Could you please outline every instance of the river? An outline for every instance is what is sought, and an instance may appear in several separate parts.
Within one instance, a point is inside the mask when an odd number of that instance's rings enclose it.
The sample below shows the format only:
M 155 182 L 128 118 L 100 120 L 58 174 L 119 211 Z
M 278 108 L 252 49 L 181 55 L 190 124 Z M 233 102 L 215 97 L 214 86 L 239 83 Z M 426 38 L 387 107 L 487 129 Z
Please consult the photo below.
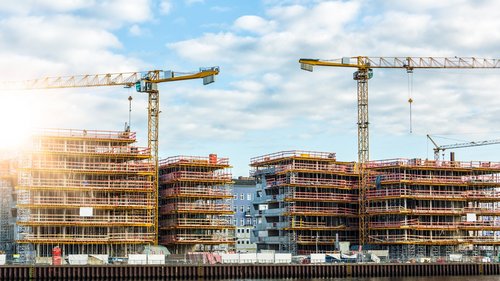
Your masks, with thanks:
M 491 275 L 489 276 L 435 276 L 431 277 L 427 276 L 421 277 L 384 277 L 362 278 L 323 278 L 301 279 L 222 279 L 219 281 L 235 281 L 233 280 L 242 281 L 307 281 L 500 281 L 500 275 Z M 139 280 L 148 281 L 155 281 L 166 280 L 164 279 L 120 279 L 123 281 Z M 199 279 L 196 281 L 201 281 L 205 279 Z
M 264 280 L 269 281 L 282 281 L 286 280 L 291 281 L 500 281 L 500 275 L 492 275 L 490 276 L 445 276 L 423 277 L 391 277 L 357 278 L 329 278 L 307 279 L 238 279 L 238 281 L 260 281 Z M 229 281 L 229 279 L 224 280 Z M 234 278 L 230 280 L 235 280 Z

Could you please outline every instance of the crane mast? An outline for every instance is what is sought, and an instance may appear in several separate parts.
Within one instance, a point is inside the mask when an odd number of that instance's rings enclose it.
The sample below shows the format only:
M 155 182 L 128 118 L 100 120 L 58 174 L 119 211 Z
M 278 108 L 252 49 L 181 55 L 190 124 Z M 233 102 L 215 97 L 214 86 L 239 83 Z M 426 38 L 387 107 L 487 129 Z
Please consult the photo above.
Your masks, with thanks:
M 156 208 L 153 214 L 154 218 L 155 244 L 158 243 L 158 203 L 159 197 L 158 184 L 158 164 L 159 158 L 158 153 L 160 98 L 158 87 L 159 83 L 198 79 L 203 79 L 203 84 L 206 85 L 214 82 L 214 77 L 219 74 L 219 67 L 209 67 L 207 68 L 201 68 L 196 72 L 185 73 L 159 70 L 153 70 L 141 72 L 110 73 L 104 74 L 91 74 L 67 76 L 59 76 L 21 81 L 7 82 L 3 84 L 4 89 L 26 90 L 35 89 L 79 88 L 86 87 L 114 86 L 135 87 L 138 92 L 148 93 L 148 147 L 151 152 L 151 160 L 154 165 L 155 175 L 153 178 L 154 194 L 153 194 L 156 204 Z
M 355 57 L 344 57 L 339 59 L 329 60 L 313 59 L 303 58 L 299 60 L 301 69 L 312 72 L 315 65 L 316 66 L 341 67 L 354 68 L 358 69 L 353 73 L 353 79 L 357 81 L 358 143 L 358 158 L 360 182 L 359 195 L 359 226 L 360 230 L 359 241 L 361 245 L 366 244 L 368 236 L 368 227 L 366 210 L 368 206 L 366 195 L 368 183 L 368 173 L 366 166 L 369 160 L 369 130 L 368 97 L 368 80 L 373 78 L 373 68 L 392 69 L 404 69 L 408 72 L 412 72 L 415 69 L 479 69 L 500 68 L 500 59 L 490 59 L 470 57 L 378 57 L 359 56 Z

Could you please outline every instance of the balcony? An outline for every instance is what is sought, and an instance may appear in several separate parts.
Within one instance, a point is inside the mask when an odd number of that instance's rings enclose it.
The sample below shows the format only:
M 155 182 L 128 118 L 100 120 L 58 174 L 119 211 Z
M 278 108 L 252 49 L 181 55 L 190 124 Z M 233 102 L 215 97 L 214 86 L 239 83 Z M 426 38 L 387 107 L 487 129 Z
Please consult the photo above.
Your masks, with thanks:
M 216 214 L 231 214 L 235 213 L 232 210 L 231 205 L 227 204 L 217 204 L 195 203 L 175 203 L 171 204 L 167 204 L 160 207 L 160 214 L 181 213 L 202 213 L 211 214 L 209 213 Z
M 212 172 L 205 172 L 183 171 L 178 171 L 171 173 L 167 174 L 160 177 L 160 181 L 163 183 L 169 183 L 183 181 L 196 181 L 201 182 L 222 183 L 228 183 L 232 181 L 232 177 L 231 173 L 227 172 L 220 173 Z
M 232 198 L 233 196 L 231 190 L 227 189 L 207 187 L 176 187 L 174 188 L 168 188 L 160 192 L 161 196 L 166 198 L 179 197 L 185 197 L 206 198 Z
M 66 244 L 85 243 L 93 244 L 120 243 L 132 243 L 136 244 L 149 243 L 153 243 L 155 237 L 154 233 L 111 233 L 107 234 L 103 234 L 99 235 L 95 234 L 23 234 L 17 242 L 20 243 L 47 243 L 51 244 L 56 243 Z
M 202 229 L 225 229 L 234 228 L 234 225 L 230 224 L 229 219 L 216 219 L 204 218 L 200 219 L 184 218 L 177 218 L 177 219 L 161 221 L 159 227 L 168 229 L 169 228 L 179 228 Z
M 89 217 L 84 217 L 79 215 L 59 214 L 40 214 L 32 213 L 27 217 L 18 219 L 17 223 L 20 225 L 51 225 L 58 226 L 65 225 L 70 226 L 77 225 L 81 226 L 85 225 L 94 226 L 142 226 L 153 227 L 153 217 L 149 215 L 129 214 L 94 215 Z
M 20 189 L 47 190 L 51 190 L 55 189 L 60 190 L 86 190 L 109 191 L 122 191 L 153 192 L 153 182 L 145 180 L 92 180 L 70 179 L 58 179 L 36 178 L 27 178 L 20 175 L 18 184 Z
M 348 189 L 357 189 L 358 185 L 357 181 L 346 180 L 340 179 L 314 178 L 298 177 L 294 177 L 290 178 L 284 178 L 278 179 L 274 181 L 268 181 L 266 187 L 266 188 L 270 188 L 274 186 L 291 186 L 312 187 L 310 188 L 317 187 L 329 188 Z
M 64 197 L 66 196 L 48 197 L 34 196 L 25 200 L 19 200 L 17 206 L 23 208 L 51 208 L 49 207 L 67 209 L 85 207 L 89 207 L 109 209 L 124 209 L 128 208 L 145 209 L 154 209 L 155 199 L 144 197 L 125 197 L 101 198 L 79 197 Z
M 357 209 L 341 207 L 306 206 L 289 206 L 286 210 L 286 214 L 294 216 L 294 215 L 315 216 L 356 216 L 359 214 Z
M 154 166 L 148 162 L 134 162 L 130 161 L 118 163 L 102 162 L 76 162 L 60 161 L 38 160 L 34 160 L 32 161 L 26 161 L 22 163 L 20 169 L 25 170 L 31 169 L 34 170 L 38 170 L 58 172 L 59 171 L 69 173 L 69 172 L 78 173 L 89 173 L 112 174 L 147 174 L 153 175 L 154 171 Z
M 164 235 L 160 237 L 160 244 L 204 244 L 208 245 L 225 244 L 234 244 L 236 240 L 235 237 L 230 237 L 226 235 L 222 234 L 176 234 L 174 235 Z
M 354 203 L 352 204 L 358 203 L 358 195 L 354 194 L 343 194 L 335 193 L 313 192 L 292 192 L 287 194 L 284 201 L 288 201 L 297 202 L 301 201 L 310 202 L 308 201 L 316 202 L 320 201 L 321 202 L 331 202 L 350 203 Z

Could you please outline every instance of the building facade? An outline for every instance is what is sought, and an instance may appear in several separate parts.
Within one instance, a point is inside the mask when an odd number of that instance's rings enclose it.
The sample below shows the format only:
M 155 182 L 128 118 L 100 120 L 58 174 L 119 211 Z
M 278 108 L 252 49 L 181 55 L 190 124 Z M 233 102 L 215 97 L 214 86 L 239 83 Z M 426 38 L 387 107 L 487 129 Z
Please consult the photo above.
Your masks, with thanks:
M 369 222 L 369 243 L 388 249 L 394 259 L 407 259 L 417 257 L 447 257 L 451 254 L 458 253 L 468 256 L 495 256 L 499 254 L 500 244 L 500 163 L 486 162 L 435 161 L 419 159 L 394 159 L 390 160 L 374 161 L 369 162 L 370 177 L 367 195 Z
M 235 249 L 237 252 L 246 253 L 256 252 L 257 246 L 251 238 L 256 224 L 256 220 L 251 211 L 253 207 L 253 201 L 255 194 L 255 179 L 250 177 L 250 178 L 239 177 L 238 179 L 234 179 L 233 194 L 233 209 L 235 213 L 234 215 L 233 222 L 236 228 L 236 242 Z
M 14 160 L 0 160 L 0 252 L 7 254 L 9 260 L 14 252 L 14 244 L 15 214 L 14 185 L 15 181 Z
M 254 240 L 257 245 L 258 250 L 274 250 L 278 252 L 289 252 L 293 254 L 304 254 L 333 251 L 338 247 L 338 243 L 347 241 L 355 244 L 358 240 L 358 174 L 355 169 L 355 163 L 340 162 L 336 160 L 335 153 L 304 151 L 284 151 L 257 157 L 251 159 L 251 166 L 255 169 L 252 173 L 257 180 L 256 195 L 253 204 L 253 212 L 257 220 L 257 225 L 254 231 Z
M 159 169 L 160 177 L 160 196 L 159 243 L 167 247 L 172 254 L 184 254 L 196 251 L 214 251 L 218 250 L 225 251 L 234 246 L 235 241 L 234 226 L 230 223 L 233 212 L 231 207 L 232 191 L 232 180 L 228 158 L 219 158 L 214 153 L 208 157 L 188 156 L 175 156 L 161 160 Z
M 150 160 L 151 154 L 149 149 L 133 146 L 135 139 L 135 133 L 127 132 L 72 130 L 44 130 L 33 137 L 32 148 L 21 157 L 18 170 L 17 201 L 19 234 L 18 241 L 21 260 L 29 261 L 35 257 L 49 257 L 54 246 L 59 246 L 64 254 L 106 254 L 117 257 L 124 257 L 131 253 L 141 252 L 145 245 L 154 244 L 154 214 L 157 209 L 153 183 L 154 167 Z

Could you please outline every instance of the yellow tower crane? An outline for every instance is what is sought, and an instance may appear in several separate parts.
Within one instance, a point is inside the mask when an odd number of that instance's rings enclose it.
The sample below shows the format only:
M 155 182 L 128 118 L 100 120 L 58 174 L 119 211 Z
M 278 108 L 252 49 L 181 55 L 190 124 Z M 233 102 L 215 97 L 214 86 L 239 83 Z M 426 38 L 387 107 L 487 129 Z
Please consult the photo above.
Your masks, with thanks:
M 219 74 L 219 67 L 209 67 L 207 68 L 200 68 L 199 71 L 186 73 L 158 70 L 154 70 L 139 72 L 113 73 L 101 74 L 49 77 L 31 80 L 6 83 L 4 89 L 50 89 L 113 86 L 135 87 L 137 91 L 148 94 L 148 147 L 151 152 L 151 157 L 155 168 L 154 185 L 154 196 L 156 203 L 156 208 L 154 212 L 155 244 L 159 243 L 158 242 L 158 162 L 159 108 L 160 106 L 158 84 L 162 83 L 195 79 L 203 79 L 203 84 L 206 85 L 215 81 L 215 75 Z
M 405 69 L 409 74 L 415 69 L 477 69 L 500 68 L 500 59 L 489 59 L 469 57 L 375 57 L 359 56 L 357 57 L 346 57 L 332 60 L 310 59 L 303 58 L 299 60 L 302 69 L 308 71 L 313 71 L 313 66 L 345 67 L 358 69 L 353 73 L 353 79 L 357 81 L 358 126 L 358 157 L 360 178 L 359 201 L 360 205 L 359 209 L 360 245 L 366 244 L 368 231 L 367 226 L 366 215 L 367 199 L 366 201 L 367 175 L 366 164 L 369 160 L 369 132 L 368 109 L 368 80 L 373 78 L 373 68 L 396 69 Z M 413 102 L 410 98 L 409 103 Z

